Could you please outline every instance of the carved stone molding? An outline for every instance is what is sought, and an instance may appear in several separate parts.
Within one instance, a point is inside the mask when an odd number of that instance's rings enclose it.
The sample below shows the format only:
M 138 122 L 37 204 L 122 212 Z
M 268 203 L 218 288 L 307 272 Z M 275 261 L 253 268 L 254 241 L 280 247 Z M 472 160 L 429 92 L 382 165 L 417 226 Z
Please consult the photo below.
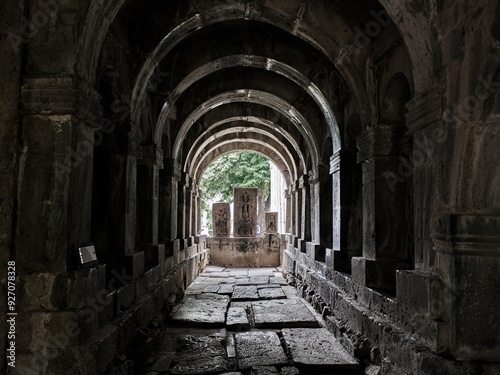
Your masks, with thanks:
M 99 125 L 102 113 L 100 104 L 101 96 L 84 82 L 73 77 L 58 77 L 51 76 L 47 77 L 25 77 L 21 90 L 22 112 L 27 115 L 74 115 L 81 120 L 91 126 L 97 128 Z
M 165 158 L 167 159 L 163 159 L 163 169 L 164 175 L 175 179 L 179 181 L 181 176 L 181 168 L 179 163 L 174 159 L 170 158 Z
M 145 145 L 141 147 L 141 154 L 142 158 L 138 160 L 139 164 L 156 165 L 161 169 L 164 165 L 163 156 L 163 151 L 160 147 L 155 144 L 151 144 L 149 145 Z
M 406 115 L 406 124 L 408 128 L 408 134 L 412 134 L 419 130 L 423 129 L 441 120 L 442 116 L 442 93 L 437 86 L 428 91 L 420 94 L 410 101 L 407 105 L 408 111 Z
M 387 125 L 379 124 L 368 129 L 361 135 L 357 139 L 358 151 L 358 161 L 359 163 L 376 156 L 389 156 L 408 155 L 411 148 L 409 138 L 406 134 L 406 128 L 403 126 Z

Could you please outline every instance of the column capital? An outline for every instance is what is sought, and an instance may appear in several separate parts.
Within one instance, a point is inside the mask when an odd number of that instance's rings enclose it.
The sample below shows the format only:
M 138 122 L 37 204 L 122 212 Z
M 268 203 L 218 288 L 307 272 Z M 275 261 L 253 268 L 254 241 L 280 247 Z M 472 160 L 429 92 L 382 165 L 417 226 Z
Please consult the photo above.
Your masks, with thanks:
M 191 189 L 193 179 L 189 176 L 190 175 L 183 171 L 181 173 L 181 179 L 180 181 L 183 186 L 187 189 Z
M 405 127 L 401 125 L 391 125 L 379 124 L 367 129 L 357 138 L 357 145 L 359 150 L 358 155 L 358 161 L 359 163 L 376 156 L 389 156 L 408 155 L 411 148 L 410 138 L 407 136 Z
M 141 153 L 141 158 L 138 160 L 139 164 L 150 165 L 157 165 L 161 170 L 164 166 L 163 161 L 163 150 L 158 145 L 154 144 L 147 144 L 149 145 L 144 145 L 140 147 Z
M 53 76 L 35 77 L 25 76 L 24 83 L 21 88 L 21 93 L 22 113 L 26 115 L 73 115 L 91 127 L 98 128 L 100 124 L 102 113 L 100 101 L 102 96 L 96 91 L 83 81 L 71 76 Z
M 442 119 L 443 107 L 442 99 L 443 95 L 442 90 L 440 85 L 436 85 L 428 90 L 417 95 L 407 104 L 408 111 L 406 115 L 406 122 L 408 129 L 408 134 L 412 134 L 420 130 L 424 129 L 433 124 L 434 124 Z
M 330 165 L 329 174 L 333 174 L 337 172 L 341 169 L 347 168 L 352 169 L 352 166 L 356 164 L 356 155 L 353 151 L 349 151 L 340 150 L 330 157 Z
M 303 188 L 309 186 L 309 176 L 310 175 L 306 174 L 300 177 L 298 181 L 298 188 L 302 189 Z
M 165 176 L 173 178 L 177 180 L 178 181 L 180 181 L 181 177 L 181 169 L 180 165 L 175 159 L 171 158 L 164 158 L 163 161 L 163 172 Z

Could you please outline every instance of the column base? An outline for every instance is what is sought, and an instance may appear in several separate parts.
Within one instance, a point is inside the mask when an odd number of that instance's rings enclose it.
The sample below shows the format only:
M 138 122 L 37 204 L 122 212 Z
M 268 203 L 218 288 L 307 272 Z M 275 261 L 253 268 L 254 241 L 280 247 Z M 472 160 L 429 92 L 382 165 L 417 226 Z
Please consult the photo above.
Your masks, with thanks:
M 353 280 L 367 287 L 380 289 L 395 292 L 396 284 L 396 270 L 402 270 L 409 269 L 408 265 L 404 262 L 400 261 L 384 260 L 372 260 L 361 257 L 354 257 L 351 259 L 352 275 Z
M 108 264 L 111 264 L 111 268 L 106 270 L 108 275 L 114 271 L 125 275 L 128 279 L 132 280 L 143 274 L 145 269 L 145 256 L 144 252 L 134 252 L 133 254 L 119 255 L 113 255 Z
M 307 249 L 307 241 L 299 238 L 297 242 L 297 247 L 301 253 L 306 253 Z
M 350 273 L 351 271 L 351 263 L 350 258 L 347 252 L 339 250 L 333 249 L 326 249 L 325 261 L 327 268 L 336 271 Z
M 306 253 L 308 257 L 312 260 L 314 260 L 320 262 L 325 262 L 326 260 L 326 254 L 325 250 L 321 245 L 310 242 L 306 242 Z
M 142 247 L 144 251 L 145 257 L 145 267 L 150 268 L 157 266 L 165 261 L 165 244 L 151 245 L 149 244 Z
M 166 258 L 176 256 L 179 254 L 181 247 L 181 242 L 178 238 L 174 240 L 166 240 L 165 243 L 165 250 Z

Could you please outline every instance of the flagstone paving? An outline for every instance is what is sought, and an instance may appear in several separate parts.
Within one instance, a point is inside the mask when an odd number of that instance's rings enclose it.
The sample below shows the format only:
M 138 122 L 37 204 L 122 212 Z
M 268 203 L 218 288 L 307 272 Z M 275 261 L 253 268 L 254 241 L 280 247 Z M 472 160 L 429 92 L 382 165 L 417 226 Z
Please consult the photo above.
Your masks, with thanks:
M 163 338 L 157 350 L 139 374 L 144 375 L 197 375 L 214 374 L 237 375 L 265 375 L 270 374 L 293 375 L 309 374 L 328 375 L 347 375 L 360 374 L 362 370 L 360 363 L 326 330 L 324 321 L 297 293 L 294 287 L 288 286 L 280 271 L 275 268 L 238 269 L 209 266 L 188 288 L 184 300 L 174 308 L 169 324 L 163 331 Z

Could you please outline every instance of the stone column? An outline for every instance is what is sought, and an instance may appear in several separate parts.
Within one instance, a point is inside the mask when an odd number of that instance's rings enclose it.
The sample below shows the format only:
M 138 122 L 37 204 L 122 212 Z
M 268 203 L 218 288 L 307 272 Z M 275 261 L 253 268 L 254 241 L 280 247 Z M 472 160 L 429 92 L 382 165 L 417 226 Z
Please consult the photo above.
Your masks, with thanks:
M 76 253 L 67 254 L 76 247 L 90 241 L 91 225 L 94 131 L 100 128 L 100 95 L 82 82 L 77 82 L 71 77 L 46 76 L 34 78 L 24 77 L 21 93 L 22 115 L 20 122 L 20 166 L 23 178 L 19 179 L 16 193 L 18 201 L 16 231 L 16 260 L 18 269 L 22 269 L 24 273 L 41 272 L 50 272 L 57 273 L 76 268 Z M 36 243 L 36 251 L 32 250 Z
M 430 270 L 434 269 L 435 257 L 429 223 L 436 205 L 430 203 L 430 199 L 435 193 L 433 184 L 426 182 L 432 179 L 432 170 L 434 161 L 439 149 L 447 139 L 450 126 L 442 121 L 442 115 L 445 111 L 441 108 L 441 89 L 437 87 L 415 97 L 408 105 L 407 121 L 408 133 L 412 135 L 413 141 L 413 148 L 410 158 L 400 161 L 397 173 L 389 179 L 392 185 L 399 185 L 409 176 L 413 176 L 414 202 L 414 257 L 415 269 L 422 270 Z
M 410 268 L 410 253 L 411 239 L 407 228 L 411 223 L 412 212 L 408 211 L 407 183 L 405 181 L 395 186 L 388 184 L 387 175 L 397 173 L 399 161 L 398 157 L 408 155 L 409 149 L 409 143 L 404 126 L 386 125 L 377 125 L 365 131 L 358 139 L 358 162 L 362 163 L 363 173 L 363 206 L 364 210 L 363 233 L 363 257 L 356 257 L 352 259 L 352 275 L 355 280 L 369 287 L 375 287 L 385 289 L 394 289 L 396 281 L 396 270 L 406 269 Z M 336 246 L 341 245 L 337 241 Z
M 290 190 L 286 188 L 285 193 L 285 200 L 286 198 L 285 205 L 285 212 L 286 218 L 285 222 L 286 228 L 286 233 L 291 234 L 292 232 L 292 210 L 291 197 Z
M 348 240 L 349 230 L 349 225 L 351 220 L 356 186 L 353 185 L 356 162 L 355 155 L 348 152 L 339 151 L 330 158 L 330 169 L 332 189 L 332 219 L 331 224 L 333 225 L 332 232 L 332 249 L 327 251 L 328 266 L 332 269 L 339 271 L 348 272 L 351 270 L 351 258 L 362 254 L 353 253 L 356 249 L 350 249 Z
M 185 188 L 184 189 L 184 222 L 185 228 L 184 239 L 185 245 L 184 243 L 184 248 L 190 247 L 193 243 L 191 236 L 192 226 L 192 179 L 186 173 L 184 184 Z
M 295 228 L 294 239 L 294 246 L 298 248 L 298 241 L 301 237 L 302 209 L 302 191 L 299 187 L 299 181 L 297 180 L 294 184 L 293 189 L 295 194 L 294 214 L 295 212 L 294 219 Z
M 152 267 L 157 265 L 164 261 L 165 257 L 165 244 L 159 244 L 158 236 L 159 218 L 159 204 L 158 200 L 159 194 L 159 171 L 163 166 L 163 153 L 161 149 L 155 145 L 150 145 L 142 147 L 142 158 L 138 160 L 137 171 L 137 179 L 138 183 L 137 190 L 137 234 L 136 243 L 145 253 L 145 262 L 148 267 Z
M 437 271 L 442 284 L 440 293 L 435 295 L 432 312 L 434 320 L 439 321 L 437 336 L 438 346 L 441 351 L 450 354 L 459 361 L 477 361 L 500 362 L 500 342 L 497 337 L 500 330 L 500 321 L 495 313 L 500 299 L 500 285 L 498 278 L 500 267 L 500 216 L 474 213 L 461 213 L 459 214 L 441 214 L 434 217 L 431 224 L 433 228 L 432 238 L 436 252 Z
M 299 247 L 300 247 L 301 251 L 305 251 L 305 249 L 307 242 L 311 241 L 311 197 L 310 190 L 309 179 L 308 175 L 302 175 L 299 180 L 299 188 L 301 200 L 300 231 L 300 237 L 301 239 Z
M 185 248 L 184 240 L 186 236 L 186 232 L 185 231 L 186 227 L 185 212 L 186 200 L 185 202 L 186 190 L 186 179 L 187 175 L 185 172 L 181 172 L 181 177 L 177 185 L 178 192 L 177 215 L 172 215 L 172 220 L 177 220 L 177 237 L 180 241 L 181 249 Z
M 202 206 L 201 208 L 202 197 L 200 196 L 199 189 L 197 192 L 196 208 L 197 206 L 197 230 L 196 234 L 199 235 L 201 235 L 202 229 Z
M 194 184 L 192 189 L 191 220 L 192 221 L 191 228 L 191 236 L 195 236 L 199 234 L 199 230 L 198 227 L 199 225 L 198 220 L 199 216 L 198 211 L 198 202 L 199 198 L 198 187 Z
M 180 241 L 177 236 L 178 232 L 178 188 L 180 177 L 180 165 L 173 159 L 163 159 L 164 169 L 160 170 L 160 184 L 159 223 L 161 230 L 160 241 L 165 242 L 167 256 L 171 256 L 175 253 L 177 253 L 180 247 Z

